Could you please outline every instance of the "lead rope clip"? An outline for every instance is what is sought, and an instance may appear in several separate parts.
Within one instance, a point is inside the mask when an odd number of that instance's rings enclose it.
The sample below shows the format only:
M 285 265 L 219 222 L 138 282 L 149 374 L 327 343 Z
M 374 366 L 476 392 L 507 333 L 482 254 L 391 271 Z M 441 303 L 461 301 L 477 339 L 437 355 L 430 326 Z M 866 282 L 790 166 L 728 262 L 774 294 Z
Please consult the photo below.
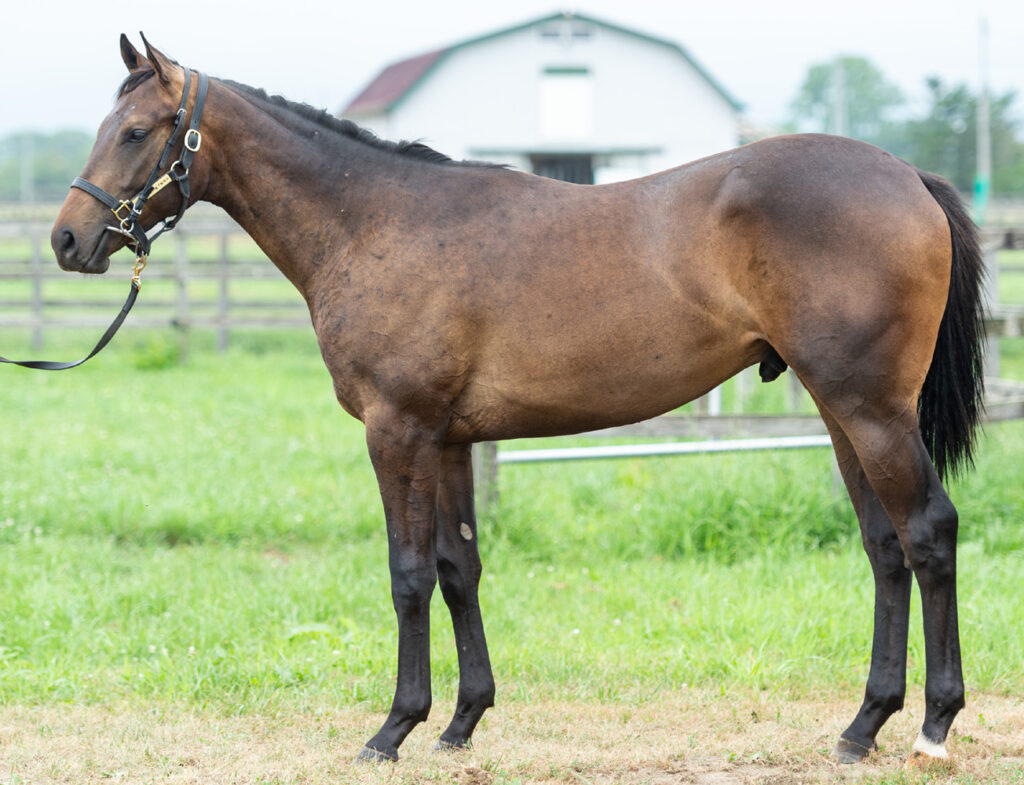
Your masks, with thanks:
M 139 254 L 136 259 L 131 280 L 132 284 L 137 288 L 141 289 L 140 277 L 147 264 L 148 257 L 144 254 Z

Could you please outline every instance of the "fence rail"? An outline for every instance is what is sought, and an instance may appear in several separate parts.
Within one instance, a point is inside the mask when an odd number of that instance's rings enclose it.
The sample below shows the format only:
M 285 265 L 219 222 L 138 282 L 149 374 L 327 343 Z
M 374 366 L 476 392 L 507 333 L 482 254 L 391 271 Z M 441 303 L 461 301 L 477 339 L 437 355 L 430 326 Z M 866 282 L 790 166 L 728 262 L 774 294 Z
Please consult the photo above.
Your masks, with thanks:
M 160 242 L 143 277 L 143 294 L 126 328 L 174 327 L 180 330 L 209 329 L 216 332 L 218 349 L 227 348 L 231 329 L 300 328 L 311 326 L 304 300 L 242 230 L 225 216 L 212 216 L 189 222 Z M 58 269 L 49 249 L 49 225 L 40 221 L 23 222 L 0 222 L 0 328 L 29 329 L 33 350 L 41 348 L 46 330 L 102 326 L 109 322 L 110 312 L 119 309 L 121 293 L 105 286 L 100 293 Z

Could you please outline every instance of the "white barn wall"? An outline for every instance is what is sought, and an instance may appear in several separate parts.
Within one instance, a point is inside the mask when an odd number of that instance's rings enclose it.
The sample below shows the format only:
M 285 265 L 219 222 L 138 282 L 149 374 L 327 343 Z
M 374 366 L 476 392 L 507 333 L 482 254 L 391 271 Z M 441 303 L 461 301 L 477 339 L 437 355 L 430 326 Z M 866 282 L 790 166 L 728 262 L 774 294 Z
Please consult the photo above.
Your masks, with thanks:
M 415 86 L 390 114 L 390 131 L 397 138 L 421 138 L 429 145 L 455 158 L 472 157 L 469 150 L 484 147 L 490 149 L 523 149 L 535 145 L 539 120 L 537 113 L 538 53 L 534 52 L 535 36 L 531 31 L 520 31 L 450 52 Z
M 419 139 L 454 158 L 488 158 L 530 169 L 529 160 L 515 152 L 585 152 L 618 151 L 628 154 L 595 160 L 597 180 L 650 173 L 733 147 L 739 140 L 739 112 L 675 48 L 590 22 L 591 38 L 566 42 L 541 38 L 536 25 L 450 49 L 387 114 L 356 119 L 388 139 Z M 541 80 L 547 68 L 588 68 L 595 87 L 593 134 L 585 139 L 559 141 L 543 138 L 540 111 Z

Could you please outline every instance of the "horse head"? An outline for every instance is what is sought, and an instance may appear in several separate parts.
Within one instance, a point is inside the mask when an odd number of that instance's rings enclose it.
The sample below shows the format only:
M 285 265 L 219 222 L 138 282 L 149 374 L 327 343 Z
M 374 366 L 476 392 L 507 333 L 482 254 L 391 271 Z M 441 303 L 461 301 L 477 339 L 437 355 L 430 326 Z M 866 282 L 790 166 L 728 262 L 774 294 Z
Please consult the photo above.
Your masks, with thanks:
M 108 269 L 110 255 L 125 245 L 133 245 L 140 257 L 148 253 L 149 241 L 145 234 L 165 216 L 180 216 L 190 201 L 190 164 L 200 142 L 197 115 L 201 115 L 200 84 L 195 90 L 198 113 L 193 106 L 194 129 L 186 130 L 191 74 L 149 44 L 143 35 L 145 54 L 141 54 L 123 34 L 120 41 L 121 55 L 129 74 L 118 90 L 113 109 L 101 123 L 95 143 L 81 176 L 76 179 L 58 214 L 51 235 L 51 244 L 62 269 L 90 273 L 103 273 Z M 163 188 L 174 181 L 179 188 Z

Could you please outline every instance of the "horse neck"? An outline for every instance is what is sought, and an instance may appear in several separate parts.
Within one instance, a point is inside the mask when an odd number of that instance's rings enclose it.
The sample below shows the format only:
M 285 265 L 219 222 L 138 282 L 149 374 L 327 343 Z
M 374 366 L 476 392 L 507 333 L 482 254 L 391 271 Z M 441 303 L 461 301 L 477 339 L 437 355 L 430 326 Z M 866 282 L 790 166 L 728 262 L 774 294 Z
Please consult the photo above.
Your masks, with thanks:
M 322 262 L 342 254 L 356 234 L 360 214 L 368 203 L 382 198 L 373 181 L 381 179 L 382 173 L 373 169 L 381 163 L 360 143 L 287 113 L 285 109 L 266 107 L 216 82 L 211 88 L 209 119 L 204 122 L 204 139 L 208 139 L 212 162 L 209 182 L 202 198 L 223 208 L 252 237 L 271 260 L 305 296 Z

